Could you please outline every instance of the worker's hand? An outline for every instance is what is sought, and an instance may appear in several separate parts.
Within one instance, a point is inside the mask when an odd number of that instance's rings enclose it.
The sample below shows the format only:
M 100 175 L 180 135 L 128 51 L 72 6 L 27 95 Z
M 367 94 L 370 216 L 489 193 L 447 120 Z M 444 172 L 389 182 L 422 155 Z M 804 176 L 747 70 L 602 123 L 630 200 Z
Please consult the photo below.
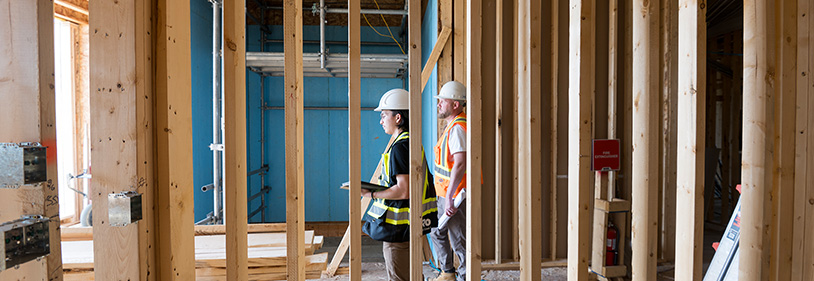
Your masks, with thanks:
M 368 191 L 370 190 L 365 189 L 361 189 L 361 193 L 362 197 L 371 197 L 372 193 L 372 192 Z
M 449 202 L 448 200 L 448 205 L 446 210 L 445 213 L 447 216 L 451 217 L 455 214 L 456 214 L 458 209 L 455 207 L 453 202 Z

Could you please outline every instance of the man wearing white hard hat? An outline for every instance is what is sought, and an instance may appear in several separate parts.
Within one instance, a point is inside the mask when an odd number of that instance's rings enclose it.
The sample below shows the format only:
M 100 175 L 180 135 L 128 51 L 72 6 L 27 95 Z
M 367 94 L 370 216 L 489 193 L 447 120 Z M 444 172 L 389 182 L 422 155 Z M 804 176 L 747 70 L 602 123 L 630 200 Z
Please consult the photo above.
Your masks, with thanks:
M 410 163 L 408 110 L 409 106 L 409 93 L 402 89 L 393 89 L 383 94 L 378 107 L 374 110 L 380 112 L 380 123 L 387 134 L 396 136 L 395 140 L 382 156 L 381 173 L 378 184 L 389 188 L 384 190 L 372 192 L 362 188 L 362 196 L 372 198 L 373 202 L 364 218 L 363 232 L 369 235 L 372 239 L 383 242 L 383 252 L 388 280 L 406 281 L 410 279 L 409 226 L 410 188 L 409 179 Z M 422 150 L 422 157 L 425 178 L 423 187 L 422 214 L 422 224 L 423 234 L 427 234 L 437 223 L 436 196 L 432 178 Z
M 457 269 L 457 280 L 466 280 L 466 235 L 466 226 L 465 209 L 458 209 L 454 204 L 454 200 L 466 186 L 466 137 L 467 123 L 464 108 L 466 100 L 466 89 L 462 83 L 455 81 L 449 81 L 441 89 L 439 95 L 435 96 L 438 100 L 438 118 L 445 119 L 447 126 L 434 149 L 435 155 L 435 188 L 439 197 L 437 202 L 439 218 L 445 214 L 449 216 L 449 220 L 438 228 L 433 229 L 430 235 L 436 248 L 436 259 L 438 263 L 438 268 L 442 271 L 435 280 L 456 280 L 456 276 L 453 261 L 453 253 L 458 256 L 460 265 Z

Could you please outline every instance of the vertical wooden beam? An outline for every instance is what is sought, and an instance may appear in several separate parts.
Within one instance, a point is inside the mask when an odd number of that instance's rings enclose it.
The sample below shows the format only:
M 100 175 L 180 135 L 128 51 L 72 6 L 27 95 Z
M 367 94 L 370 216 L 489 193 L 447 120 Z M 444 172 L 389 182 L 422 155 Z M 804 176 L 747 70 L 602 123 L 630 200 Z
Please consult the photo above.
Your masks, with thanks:
M 593 82 L 595 53 L 594 44 L 595 36 L 595 2 L 591 0 L 571 0 L 569 18 L 569 91 L 568 143 L 573 144 L 568 146 L 568 274 L 569 280 L 588 280 L 588 261 L 590 253 L 591 232 L 590 209 L 592 205 L 593 195 L 590 176 L 590 145 L 593 115 L 591 110 L 595 86 Z
M 504 56 L 505 50 L 511 48 L 511 43 L 502 41 L 503 36 L 501 34 L 505 28 L 504 20 L 506 17 L 505 12 L 509 5 L 503 1 L 498 1 L 495 8 L 496 12 L 495 28 L 497 31 L 494 38 L 496 42 L 495 49 L 495 55 L 496 59 L 495 64 L 496 73 L 495 78 L 495 117 L 494 121 L 495 131 L 495 179 L 494 185 L 495 187 L 494 200 L 495 204 L 494 245 L 494 256 L 495 263 L 500 264 L 502 261 L 502 249 L 503 229 L 504 225 L 503 221 L 504 205 L 502 201 L 504 197 L 502 189 L 505 185 L 503 183 L 504 173 L 503 154 L 503 133 L 504 129 L 501 123 L 504 113 L 501 106 L 505 102 L 503 96 L 504 93 L 503 88 L 505 84 L 502 73 L 506 66 L 507 61 L 504 60 Z
M 49 218 L 49 240 L 51 253 L 46 258 L 48 280 L 63 280 L 60 237 L 59 193 L 57 189 L 59 182 L 56 148 L 57 147 L 55 98 L 54 31 L 53 5 L 51 1 L 37 0 L 36 4 L 37 40 L 38 71 L 39 109 L 40 116 L 39 121 L 39 140 L 50 147 L 47 152 L 47 183 L 43 189 L 44 206 L 42 211 L 43 216 Z
M 541 279 L 540 267 L 542 258 L 541 226 L 540 222 L 541 208 L 541 190 L 537 187 L 542 186 L 542 158 L 542 147 L 538 145 L 542 136 L 540 128 L 542 120 L 541 100 L 542 92 L 540 79 L 542 59 L 541 45 L 542 41 L 541 8 L 541 2 L 532 0 L 519 0 L 517 6 L 517 125 L 518 142 L 517 146 L 518 206 L 518 217 L 520 268 L 521 280 L 537 281 Z
M 158 129 L 156 136 L 157 161 L 156 165 L 157 191 L 157 227 L 159 270 L 161 280 L 179 280 L 195 277 L 194 250 L 194 217 L 193 206 L 188 203 L 193 201 L 193 194 L 188 191 L 193 189 L 192 172 L 192 124 L 191 100 L 190 7 L 187 3 L 168 0 L 157 0 L 156 28 L 157 36 L 155 55 L 156 61 L 155 75 L 156 125 Z
M 633 280 L 656 280 L 657 236 L 657 220 L 658 152 L 658 127 L 659 115 L 658 108 L 659 87 L 658 49 L 659 1 L 633 0 L 633 114 L 632 118 L 633 146 L 631 178 L 632 176 L 632 274 Z
M 350 246 L 350 279 L 356 281 L 361 280 L 361 225 L 360 220 L 356 220 L 362 213 L 360 201 L 361 191 L 360 185 L 361 179 L 361 114 L 361 103 L 360 99 L 361 91 L 361 74 L 360 69 L 361 65 L 360 0 L 348 0 L 348 65 L 349 69 L 348 76 L 349 134 L 349 159 L 349 179 L 350 183 L 349 196 L 349 214 Z
M 455 35 L 462 32 L 455 24 L 457 23 L 454 19 L 453 0 L 438 0 L 438 15 L 439 19 L 438 30 L 440 35 L 444 27 L 453 27 L 453 34 L 449 40 L 451 44 L 445 44 L 438 60 L 437 82 L 437 89 L 439 92 L 442 86 L 447 82 L 452 81 L 454 78 L 455 57 L 454 52 L 457 48 L 455 42 Z M 441 137 L 446 126 L 444 119 L 437 118 L 437 131 L 435 138 Z
M 285 124 L 286 140 L 285 144 L 286 158 L 286 208 L 287 270 L 287 280 L 305 280 L 305 273 L 304 230 L 304 173 L 303 169 L 304 153 L 303 137 L 304 133 L 303 116 L 303 110 L 304 94 L 303 90 L 302 47 L 303 34 L 302 27 L 302 0 L 285 1 L 284 9 L 285 91 Z
M 551 75 L 550 80 L 551 85 L 550 90 L 550 124 L 550 152 L 549 207 L 550 212 L 549 221 L 549 230 L 550 236 L 549 243 L 550 259 L 553 260 L 557 259 L 557 254 L 559 219 L 558 206 L 562 204 L 559 202 L 558 187 L 557 183 L 559 151 L 558 141 L 559 135 L 558 125 L 559 103 L 559 66 L 560 42 L 559 37 L 560 27 L 559 20 L 560 0 L 550 1 L 550 11 L 549 22 L 545 25 L 549 27 L 550 43 L 550 71 Z
M 0 1 L 0 18 L 7 20 L 0 28 L 0 53 L 4 54 L 0 60 L 0 91 L 5 101 L 0 106 L 0 112 L 4 112 L 4 118 L 0 119 L 1 142 L 40 142 L 47 147 L 47 183 L 37 188 L 25 187 L 18 189 L 0 189 L 0 223 L 18 219 L 23 215 L 41 215 L 50 219 L 49 228 L 51 254 L 47 258 L 22 264 L 17 268 L 10 268 L 0 272 L 0 279 L 5 280 L 45 279 L 54 280 L 62 280 L 60 240 L 60 226 L 58 193 L 57 189 L 58 184 L 56 151 L 57 145 L 55 122 L 54 37 L 54 14 L 52 4 L 49 0 L 25 1 Z
M 515 51 L 514 26 L 515 1 L 497 1 L 496 45 L 497 58 L 496 63 L 496 104 L 497 108 L 496 115 L 497 122 L 496 139 L 496 176 L 495 192 L 496 216 L 495 255 L 498 263 L 504 258 L 512 254 L 512 243 L 518 240 L 511 235 L 513 228 L 513 214 L 515 209 L 512 204 L 514 180 L 514 126 L 515 122 L 513 106 L 515 100 L 514 91 L 514 55 Z
M 454 80 L 465 84 L 467 69 L 466 61 L 467 55 L 466 56 L 467 12 L 467 6 L 469 1 L 463 0 L 451 0 L 453 3 L 453 19 L 454 23 L 453 38 L 454 57 L 453 66 L 453 78 Z
M 92 130 L 91 135 L 92 144 L 91 155 L 95 176 L 90 186 L 91 191 L 90 197 L 93 202 L 94 250 L 94 269 L 95 279 L 100 280 L 131 279 L 135 280 L 140 278 L 139 261 L 139 244 L 130 242 L 138 240 L 138 227 L 134 225 L 123 227 L 111 227 L 108 222 L 107 197 L 110 192 L 137 191 L 137 150 L 136 139 L 137 135 L 136 106 L 136 80 L 139 78 L 132 75 L 136 71 L 135 16 L 135 0 L 114 2 L 106 1 L 94 1 L 89 5 L 90 21 L 90 105 Z
M 246 280 L 248 276 L 247 227 L 247 186 L 246 123 L 245 112 L 246 108 L 245 27 L 245 3 L 241 1 L 223 1 L 223 18 L 224 112 L 225 127 L 224 134 L 224 151 L 225 171 L 224 186 L 226 241 L 226 280 Z M 300 222 L 298 232 L 290 228 L 299 224 L 290 219 L 290 210 L 297 208 L 292 201 L 292 195 L 288 193 L 294 185 L 295 191 L 297 185 L 302 186 L 302 170 L 298 179 L 296 171 L 291 171 L 302 158 L 302 130 L 297 134 L 293 127 L 295 110 L 291 108 L 301 94 L 301 80 L 293 77 L 301 77 L 301 69 L 294 64 L 294 59 L 302 57 L 291 53 L 301 50 L 292 46 L 301 33 L 295 33 L 292 21 L 301 22 L 295 18 L 290 20 L 291 8 L 300 1 L 288 1 L 285 6 L 286 22 L 286 63 L 285 83 L 286 87 L 285 116 L 286 144 L 287 223 L 287 233 L 288 257 L 295 256 L 300 258 L 287 258 L 287 267 L 289 279 L 301 280 L 305 277 L 296 279 L 297 265 L 301 265 L 304 254 L 302 234 L 305 230 Z M 299 158 L 289 153 L 292 151 L 299 151 Z M 297 6 L 295 14 L 299 14 L 301 9 Z M 299 147 L 291 142 L 299 140 Z M 297 116 L 302 116 L 301 105 Z M 300 88 L 298 96 L 295 91 Z M 301 202 L 298 209 L 302 210 Z
M 425 168 L 422 155 L 421 132 L 422 105 L 421 68 L 421 22 L 421 1 L 408 1 L 408 17 L 409 51 L 408 55 L 409 61 L 409 89 L 410 97 L 409 102 L 410 136 L 409 140 L 410 152 L 410 210 L 421 210 L 423 194 L 424 174 Z M 410 227 L 410 279 L 414 281 L 421 280 L 423 275 L 422 261 L 423 257 L 422 234 L 421 221 L 421 211 L 410 211 L 410 224 L 417 227 Z
M 152 20 L 155 9 L 154 0 L 147 0 L 136 3 L 136 24 L 135 28 L 136 60 L 136 76 L 140 78 L 136 80 L 136 91 L 137 151 L 137 174 L 139 179 L 138 192 L 142 194 L 143 218 L 138 224 L 138 232 L 140 275 L 140 281 L 157 280 L 157 276 L 160 271 L 156 262 L 156 253 L 158 249 L 156 239 L 156 189 L 155 166 L 155 146 L 154 137 L 156 133 L 156 127 L 154 121 L 155 92 L 153 90 L 154 72 L 153 55 L 154 57 L 153 38 L 154 23 Z
M 703 239 L 703 207 L 705 162 L 706 86 L 706 48 L 706 12 L 703 1 L 691 0 L 681 0 L 679 7 L 678 92 L 678 127 L 679 135 L 677 144 L 676 221 L 676 244 L 675 248 L 676 278 L 684 280 L 697 280 L 703 277 L 701 270 Z
M 764 262 L 764 254 L 770 250 L 764 242 L 764 230 L 768 222 L 764 216 L 764 208 L 773 200 L 766 194 L 771 184 L 771 177 L 765 176 L 772 171 L 766 165 L 767 159 L 771 159 L 771 151 L 767 152 L 767 147 L 771 142 L 772 135 L 770 131 L 773 124 L 767 122 L 769 114 L 774 84 L 773 44 L 770 39 L 773 35 L 772 26 L 774 22 L 773 5 L 771 1 L 747 0 L 744 4 L 744 86 L 743 109 L 744 119 L 743 126 L 742 205 L 742 224 L 739 273 L 740 280 L 762 280 L 764 274 L 768 274 L 768 268 Z
M 488 22 L 484 23 L 485 16 L 491 3 L 493 14 L 494 12 L 494 0 L 474 0 L 469 2 L 467 6 L 466 59 L 467 71 L 466 75 L 467 103 L 467 141 L 467 179 L 466 254 L 466 274 L 469 280 L 481 280 L 482 224 L 482 190 L 483 152 L 484 148 L 481 136 L 484 130 L 483 123 L 483 109 L 482 85 L 490 83 L 483 80 L 494 79 L 494 73 L 484 67 L 483 57 L 490 55 L 484 51 L 489 48 L 483 39 L 484 28 L 490 28 L 494 31 L 494 25 Z M 487 39 L 494 44 L 493 40 Z M 490 78 L 489 73 L 493 74 Z
M 661 158 L 658 162 L 662 164 L 660 185 L 662 192 L 661 200 L 662 204 L 660 210 L 662 214 L 660 218 L 659 239 L 660 258 L 668 260 L 674 260 L 675 254 L 675 223 L 676 209 L 675 200 L 677 152 L 676 145 L 677 105 L 676 101 L 678 73 L 677 69 L 678 63 L 678 0 L 661 0 L 661 48 L 660 52 L 662 56 L 661 65 L 661 115 L 661 134 L 660 141 L 663 145 L 660 152 Z
M 814 48 L 812 48 L 812 32 L 814 25 L 811 13 L 814 9 L 810 1 L 799 1 L 797 15 L 797 57 L 796 62 L 797 70 L 796 109 L 795 152 L 794 205 L 791 276 L 793 281 L 801 281 L 814 273 L 811 267 L 812 262 L 810 250 L 814 247 L 814 240 L 810 239 L 811 223 L 814 219 L 812 215 L 810 200 L 814 195 L 810 192 L 812 188 L 811 184 L 812 176 L 809 171 L 814 163 L 810 161 L 813 150 L 808 149 L 812 146 L 812 116 L 813 90 L 811 69 L 814 64 Z
M 772 203 L 774 212 L 770 223 L 771 227 L 770 233 L 772 238 L 771 247 L 770 272 L 770 280 L 791 280 L 792 241 L 794 216 L 795 144 L 796 109 L 797 99 L 796 95 L 797 61 L 797 1 L 778 1 L 776 9 L 777 30 L 774 42 L 777 46 L 777 64 L 779 72 L 777 76 L 779 79 L 775 93 L 776 100 L 774 111 L 776 115 L 775 124 L 776 128 L 774 136 L 774 160 L 772 198 L 777 198 Z

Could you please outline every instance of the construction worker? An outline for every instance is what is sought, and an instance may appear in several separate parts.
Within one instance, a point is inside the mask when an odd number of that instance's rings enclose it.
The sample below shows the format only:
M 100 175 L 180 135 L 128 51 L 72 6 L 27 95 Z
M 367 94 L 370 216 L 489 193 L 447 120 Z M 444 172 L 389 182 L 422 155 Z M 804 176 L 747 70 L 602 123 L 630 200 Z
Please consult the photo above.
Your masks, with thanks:
M 409 106 L 409 93 L 402 89 L 393 89 L 383 95 L 378 106 L 374 111 L 380 111 L 380 123 L 387 134 L 396 136 L 395 140 L 382 156 L 381 166 L 381 173 L 378 184 L 390 188 L 372 193 L 362 188 L 362 196 L 372 198 L 373 202 L 365 217 L 363 231 L 373 239 L 379 241 L 383 241 L 383 253 L 385 260 L 386 270 L 389 280 L 410 280 L 410 255 L 409 251 L 410 239 L 409 228 L 410 186 L 409 179 L 410 163 L 408 110 Z M 421 155 L 424 168 L 424 178 L 422 208 L 422 222 L 423 234 L 427 234 L 437 223 L 436 196 L 432 178 L 422 149 Z
M 458 209 L 454 204 L 454 199 L 466 186 L 466 137 L 467 123 L 464 109 L 466 98 L 466 89 L 462 83 L 455 81 L 449 81 L 441 89 L 439 95 L 435 96 L 438 100 L 437 110 L 439 118 L 446 120 L 447 125 L 435 148 L 435 188 L 439 197 L 437 203 L 439 216 L 445 214 L 450 217 L 446 224 L 439 228 L 434 228 L 430 235 L 436 250 L 436 261 L 441 272 L 435 280 L 456 280 L 452 254 L 458 255 L 459 265 L 457 272 L 457 280 L 466 280 L 466 235 L 466 221 L 464 208 Z M 466 205 L 462 201 L 461 206 Z

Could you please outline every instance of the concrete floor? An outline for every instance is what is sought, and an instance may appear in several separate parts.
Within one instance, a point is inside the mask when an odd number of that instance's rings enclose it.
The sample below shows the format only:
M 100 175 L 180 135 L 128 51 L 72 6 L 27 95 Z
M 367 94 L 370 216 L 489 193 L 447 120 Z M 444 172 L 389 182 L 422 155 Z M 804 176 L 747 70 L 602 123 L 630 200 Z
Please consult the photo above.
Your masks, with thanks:
M 387 280 L 382 252 L 382 243 L 365 236 L 362 239 L 362 259 L 363 265 L 362 280 L 383 281 Z M 720 221 L 720 213 L 716 213 L 712 219 L 715 222 L 705 222 L 704 243 L 702 246 L 703 252 L 703 272 L 705 272 L 715 252 L 711 246 L 712 243 L 720 240 L 724 227 L 717 221 Z M 520 280 L 519 271 L 483 271 L 482 280 Z M 560 268 L 546 268 L 542 269 L 542 280 L 567 280 L 567 272 L 565 267 Z M 341 237 L 325 237 L 323 247 L 316 253 L 329 252 L 329 262 L 341 241 Z M 674 280 L 674 268 L 673 264 L 661 264 L 658 269 L 658 280 Z M 435 277 L 438 273 L 430 265 L 424 264 L 424 277 Z M 347 280 L 350 278 L 346 275 L 329 277 L 313 280 Z M 343 267 L 348 267 L 348 257 L 346 255 L 340 266 Z

